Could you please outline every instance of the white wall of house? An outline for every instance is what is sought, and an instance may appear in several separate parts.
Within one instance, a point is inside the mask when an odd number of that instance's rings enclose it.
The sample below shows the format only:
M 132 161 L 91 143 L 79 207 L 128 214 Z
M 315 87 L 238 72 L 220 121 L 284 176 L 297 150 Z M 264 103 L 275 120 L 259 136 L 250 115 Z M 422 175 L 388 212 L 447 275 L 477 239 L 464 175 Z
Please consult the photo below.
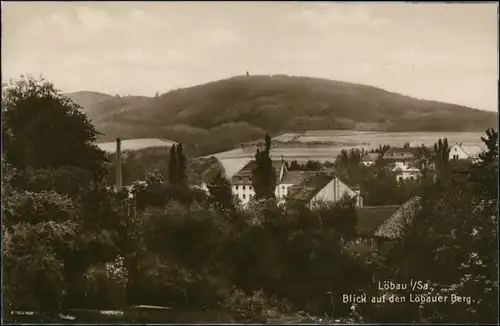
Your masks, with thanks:
M 409 166 L 409 162 L 395 162 L 394 166 L 392 170 L 392 171 L 396 173 L 396 179 L 399 181 L 410 180 L 414 180 L 418 179 L 422 175 L 419 169 L 415 168 Z
M 232 185 L 232 191 L 233 195 L 237 197 L 241 202 L 244 205 L 248 204 L 249 201 L 255 196 L 255 192 L 252 185 Z
M 469 155 L 463 150 L 459 144 L 455 144 L 450 150 L 449 157 L 450 160 L 457 159 L 469 159 Z
M 397 181 L 403 181 L 408 180 L 413 181 L 419 179 L 422 175 L 420 171 L 396 171 L 396 177 Z
M 344 183 L 337 178 L 334 178 L 310 200 L 310 207 L 314 206 L 317 202 L 338 202 L 346 193 L 350 198 L 359 196 L 359 192 L 353 190 Z M 358 206 L 362 205 L 362 199 L 360 200 L 358 199 L 356 204 Z
M 255 196 L 255 192 L 253 186 L 250 182 L 251 182 L 251 177 L 249 177 L 246 184 L 232 185 L 231 188 L 233 195 L 239 199 L 243 205 L 247 205 Z M 281 184 L 278 184 L 275 189 L 275 196 L 279 199 L 284 198 L 288 192 L 288 188 L 292 185 L 284 185 L 286 190 L 282 190 Z M 284 172 L 286 170 L 284 162 L 280 168 L 278 172 L 278 180 L 282 180 Z
M 479 159 L 479 154 L 481 150 L 478 146 L 466 146 L 467 151 L 463 148 L 461 144 L 455 144 L 450 148 L 449 159 L 452 160 L 471 160 L 476 163 Z
M 231 188 L 233 193 L 241 202 L 244 205 L 248 204 L 254 197 L 255 193 L 254 189 L 252 185 L 233 185 Z M 275 191 L 275 195 L 277 199 L 282 200 L 287 196 L 289 188 L 293 185 L 291 184 L 281 184 L 276 186 Z
M 362 164 L 368 167 L 374 164 L 376 162 L 372 161 L 363 161 Z
M 288 194 L 289 188 L 293 186 L 293 184 L 288 184 L 282 183 L 278 185 L 277 185 L 276 189 L 275 194 L 278 199 L 284 199 Z

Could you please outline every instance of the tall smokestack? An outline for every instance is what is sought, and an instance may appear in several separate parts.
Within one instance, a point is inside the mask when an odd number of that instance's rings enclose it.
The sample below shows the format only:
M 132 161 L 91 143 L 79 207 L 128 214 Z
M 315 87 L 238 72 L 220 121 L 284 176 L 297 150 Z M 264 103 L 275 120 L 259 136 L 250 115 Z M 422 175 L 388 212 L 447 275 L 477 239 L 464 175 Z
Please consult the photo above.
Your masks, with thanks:
M 122 188 L 122 177 L 121 158 L 121 142 L 120 138 L 117 138 L 116 141 L 116 190 L 121 192 Z

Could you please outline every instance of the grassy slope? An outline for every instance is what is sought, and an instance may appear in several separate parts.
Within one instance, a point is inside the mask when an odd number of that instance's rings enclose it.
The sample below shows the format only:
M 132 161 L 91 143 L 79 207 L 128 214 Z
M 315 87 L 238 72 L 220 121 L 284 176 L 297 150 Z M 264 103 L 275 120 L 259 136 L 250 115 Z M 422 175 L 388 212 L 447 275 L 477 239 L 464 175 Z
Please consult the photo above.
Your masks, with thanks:
M 282 132 L 302 130 L 341 129 L 397 131 L 482 131 L 496 122 L 496 113 L 476 110 L 461 106 L 431 101 L 419 100 L 373 87 L 315 78 L 279 76 L 239 76 L 192 87 L 172 91 L 155 98 L 140 97 L 108 98 L 103 101 L 102 96 L 93 104 L 86 98 L 84 103 L 77 93 L 68 94 L 87 111 L 98 129 L 105 134 L 102 140 L 111 140 L 117 137 L 164 137 L 186 144 L 187 150 L 198 155 L 205 155 L 236 147 L 238 143 L 260 138 L 267 131 L 274 135 Z

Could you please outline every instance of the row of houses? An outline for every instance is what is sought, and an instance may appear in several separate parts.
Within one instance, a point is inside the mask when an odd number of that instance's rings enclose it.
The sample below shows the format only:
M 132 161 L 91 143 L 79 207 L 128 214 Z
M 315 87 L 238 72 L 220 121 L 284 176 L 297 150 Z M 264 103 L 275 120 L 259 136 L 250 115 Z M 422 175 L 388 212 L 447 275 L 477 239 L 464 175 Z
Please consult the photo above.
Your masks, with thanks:
M 306 202 L 309 207 L 320 201 L 333 202 L 337 202 L 344 196 L 356 199 L 356 204 L 359 208 L 363 206 L 363 200 L 358 189 L 352 189 L 339 179 L 333 168 L 314 171 L 288 171 L 285 163 L 282 159 L 281 161 L 273 161 L 272 165 L 276 172 L 276 181 L 275 196 L 280 202 L 284 202 L 288 198 L 294 199 Z M 243 205 L 247 204 L 254 198 L 255 194 L 252 181 L 252 171 L 256 166 L 256 161 L 251 161 L 239 171 L 231 177 L 231 185 L 233 194 L 240 200 Z
M 382 158 L 384 161 L 392 165 L 392 171 L 396 173 L 396 177 L 398 181 L 410 180 L 411 181 L 418 179 L 421 175 L 421 170 L 411 166 L 410 162 L 414 159 L 417 153 L 418 147 L 405 147 L 403 148 L 392 148 L 385 152 Z M 479 155 L 483 150 L 480 146 L 474 145 L 464 145 L 461 143 L 457 143 L 450 148 L 449 159 L 452 160 L 469 160 L 476 161 L 479 159 Z M 362 164 L 366 166 L 374 165 L 380 153 L 367 153 L 362 159 Z

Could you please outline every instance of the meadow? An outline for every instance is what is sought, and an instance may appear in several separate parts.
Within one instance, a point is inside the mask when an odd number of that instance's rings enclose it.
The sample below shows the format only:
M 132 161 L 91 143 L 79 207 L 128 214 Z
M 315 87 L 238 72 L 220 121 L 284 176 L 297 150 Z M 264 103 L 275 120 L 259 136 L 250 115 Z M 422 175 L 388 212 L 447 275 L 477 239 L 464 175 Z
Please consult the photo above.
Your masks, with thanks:
M 325 130 L 321 131 L 310 131 L 294 133 L 286 133 L 272 139 L 285 143 L 291 141 L 295 143 L 300 142 L 304 143 L 304 147 L 280 148 L 276 148 L 272 149 L 271 154 L 272 159 L 277 160 L 281 159 L 302 161 L 315 160 L 322 162 L 329 161 L 333 162 L 342 149 L 356 148 L 375 149 L 381 145 L 402 146 L 406 143 L 410 143 L 411 146 L 419 146 L 423 144 L 427 146 L 431 146 L 440 138 L 447 138 L 450 145 L 457 143 L 461 143 L 469 145 L 478 145 L 482 146 L 481 137 L 484 134 L 480 132 L 381 132 L 365 131 L 343 130 Z M 232 165 L 235 159 L 241 159 L 246 158 L 249 160 L 253 157 L 254 151 L 248 151 L 244 152 L 239 148 L 211 155 L 219 159 L 223 165 Z M 307 147 L 307 143 L 314 142 L 333 142 L 354 144 L 351 146 L 346 145 L 322 147 Z
M 133 150 L 140 150 L 145 148 L 158 147 L 170 147 L 174 144 L 176 144 L 176 142 L 161 138 L 137 138 L 133 139 L 122 139 L 121 143 L 121 147 L 122 151 Z M 97 146 L 102 150 L 108 153 L 114 153 L 116 150 L 116 141 L 106 142 L 98 143 Z

